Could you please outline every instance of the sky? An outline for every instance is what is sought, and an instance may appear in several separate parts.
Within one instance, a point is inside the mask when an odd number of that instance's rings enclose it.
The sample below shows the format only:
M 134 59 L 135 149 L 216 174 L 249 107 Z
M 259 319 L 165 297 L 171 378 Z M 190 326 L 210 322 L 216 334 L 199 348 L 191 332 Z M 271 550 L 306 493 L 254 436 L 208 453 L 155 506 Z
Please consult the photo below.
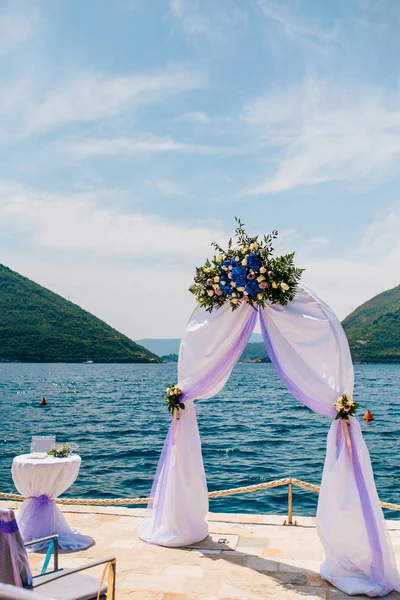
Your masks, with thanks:
M 235 228 L 234 216 L 239 216 L 253 236 L 278 229 L 277 253 L 296 251 L 296 264 L 306 269 L 302 279 L 343 318 L 369 297 L 400 284 L 400 3 L 389 0 L 127 0 L 12 0 L 0 4 L 0 262 L 76 303 L 134 339 L 180 337 L 195 303 L 188 290 L 195 271 L 212 252 L 210 241 L 225 244 Z

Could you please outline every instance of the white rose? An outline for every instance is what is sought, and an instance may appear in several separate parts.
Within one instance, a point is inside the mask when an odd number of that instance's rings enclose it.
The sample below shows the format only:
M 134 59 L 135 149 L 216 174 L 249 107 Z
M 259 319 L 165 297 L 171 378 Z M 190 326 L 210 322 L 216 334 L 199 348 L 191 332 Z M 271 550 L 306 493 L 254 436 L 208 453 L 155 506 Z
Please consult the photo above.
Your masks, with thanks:
M 223 256 L 221 255 L 219 255 L 216 260 L 218 263 L 224 262 L 223 261 Z
M 260 273 L 265 273 L 266 272 L 266 268 L 262 266 L 260 269 Z
M 236 298 L 232 298 L 231 301 L 232 304 L 236 304 L 238 303 L 238 299 Z
M 231 285 L 232 287 L 236 287 L 236 285 L 237 285 L 235 281 L 231 281 Z
M 247 262 L 246 258 L 242 260 L 241 263 L 242 266 L 247 266 Z
M 238 263 L 240 261 L 240 257 L 238 256 L 236 256 L 235 259 Z
M 283 282 L 282 284 L 281 282 L 281 287 L 284 292 L 287 292 L 285 291 L 289 290 L 289 285 L 287 283 Z
M 262 300 L 263 296 L 263 295 L 262 293 L 258 293 L 257 295 L 257 299 Z
M 218 283 L 220 280 L 219 276 L 215 276 L 217 277 L 214 277 L 214 282 Z
M 214 294 L 214 290 L 208 290 L 207 293 L 209 297 L 212 297 Z

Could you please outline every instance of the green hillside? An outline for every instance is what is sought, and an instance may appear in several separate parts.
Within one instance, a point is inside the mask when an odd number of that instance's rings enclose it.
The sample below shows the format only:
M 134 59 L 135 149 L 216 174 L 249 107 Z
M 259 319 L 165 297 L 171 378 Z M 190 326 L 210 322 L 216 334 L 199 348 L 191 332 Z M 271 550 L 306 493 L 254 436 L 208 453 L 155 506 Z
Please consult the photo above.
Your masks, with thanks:
M 240 358 L 240 362 L 254 362 L 261 363 L 270 362 L 263 342 L 249 342 L 246 347 Z
M 354 362 L 400 363 L 400 285 L 374 297 L 359 307 L 346 318 L 342 323 L 349 341 Z
M 0 264 L 0 361 L 47 362 L 83 362 L 87 361 L 100 362 L 136 363 L 161 362 L 158 357 L 81 308 Z

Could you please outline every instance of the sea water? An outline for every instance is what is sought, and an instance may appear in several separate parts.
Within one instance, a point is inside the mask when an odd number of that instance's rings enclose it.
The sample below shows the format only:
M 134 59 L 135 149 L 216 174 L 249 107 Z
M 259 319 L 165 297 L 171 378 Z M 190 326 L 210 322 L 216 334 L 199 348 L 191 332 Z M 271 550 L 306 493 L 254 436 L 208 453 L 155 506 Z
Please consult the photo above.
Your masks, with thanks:
M 82 464 L 78 479 L 65 495 L 70 497 L 109 498 L 148 496 L 161 449 L 170 421 L 163 399 L 165 388 L 176 380 L 176 365 L 16 364 L 0 364 L 0 492 L 15 492 L 10 472 L 13 456 L 29 452 L 31 436 L 56 434 L 58 440 L 78 443 Z M 196 402 L 205 468 L 210 491 L 250 485 L 290 476 L 316 484 L 320 484 L 330 419 L 313 413 L 296 401 L 282 385 L 271 364 L 239 364 L 235 368 L 226 386 L 219 395 L 209 400 Z M 369 423 L 362 422 L 362 427 L 372 460 L 378 492 L 382 500 L 400 504 L 400 474 L 399 445 L 400 423 L 400 365 L 356 365 L 355 370 L 356 379 L 355 398 L 360 404 L 359 417 L 369 408 L 376 420 Z M 216 512 L 284 513 L 287 506 L 287 488 L 276 488 L 271 490 L 211 500 L 209 509 Z M 315 515 L 317 494 L 294 488 L 294 514 Z M 387 518 L 399 518 L 399 513 L 386 511 Z M 49 405 L 40 408 L 39 403 L 44 395 Z

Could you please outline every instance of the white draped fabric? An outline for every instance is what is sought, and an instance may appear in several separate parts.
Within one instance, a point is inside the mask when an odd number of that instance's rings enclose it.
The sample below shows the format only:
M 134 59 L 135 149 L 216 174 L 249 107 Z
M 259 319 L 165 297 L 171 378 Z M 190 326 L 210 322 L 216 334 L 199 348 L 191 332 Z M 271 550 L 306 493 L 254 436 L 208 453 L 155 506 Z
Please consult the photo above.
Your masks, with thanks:
M 234 366 L 240 357 L 254 328 L 256 313 L 250 306 L 243 305 L 233 313 L 229 305 L 225 305 L 220 310 L 210 313 L 197 306 L 190 319 L 180 349 L 178 371 L 178 385 L 184 394 L 185 410 L 180 411 L 181 416 L 177 423 L 175 435 L 172 422 L 165 442 L 152 492 L 153 501 L 140 528 L 140 536 L 143 540 L 156 544 L 167 546 L 184 546 L 203 540 L 208 534 L 208 526 L 206 518 L 208 510 L 208 492 L 201 451 L 201 445 L 193 399 L 209 398 L 219 392 L 225 384 Z M 173 444 L 175 437 L 175 449 Z
M 93 539 L 70 528 L 63 514 L 54 502 L 56 498 L 66 491 L 74 482 L 78 476 L 81 463 L 81 457 L 74 454 L 62 459 L 49 456 L 44 459 L 32 459 L 25 455 L 15 457 L 12 464 L 12 476 L 16 488 L 25 498 L 18 511 L 17 520 L 22 537 L 26 542 L 56 534 L 59 536 L 59 545 L 61 549 L 73 551 L 85 549 L 93 544 Z M 35 551 L 48 547 L 48 542 L 44 542 L 29 549 Z
M 325 549 L 326 559 L 321 568 L 321 575 L 344 592 L 352 595 L 365 594 L 369 596 L 382 596 L 393 590 L 400 591 L 400 582 L 388 529 L 380 506 L 368 450 L 364 441 L 359 423 L 356 419 L 351 419 L 351 424 L 354 470 L 352 465 L 341 421 L 334 421 L 329 431 L 327 451 L 317 514 L 317 525 L 319 536 Z M 359 463 L 366 490 L 359 489 L 354 471 L 358 468 L 356 461 Z
M 201 452 L 201 445 L 193 403 L 194 398 L 210 398 L 221 390 L 245 347 L 259 315 L 264 340 L 269 356 L 279 375 L 294 397 L 314 411 L 332 418 L 336 416 L 335 402 L 343 394 L 353 395 L 354 374 L 348 342 L 340 322 L 330 308 L 310 290 L 300 287 L 294 300 L 285 306 L 268 304 L 259 312 L 244 304 L 233 313 L 228 303 L 211 313 L 197 307 L 190 319 L 181 345 L 178 372 L 186 408 L 182 413 L 175 432 L 171 425 L 160 460 L 152 492 L 153 501 L 140 530 L 141 538 L 152 543 L 170 546 L 183 546 L 202 540 L 208 533 L 206 518 L 208 507 L 207 488 Z M 326 460 L 323 474 L 317 516 L 318 531 L 326 553 L 326 559 L 321 568 L 322 576 L 346 593 L 382 596 L 393 590 L 400 590 L 400 582 L 386 525 L 379 503 L 368 452 L 357 420 L 351 417 L 349 425 L 334 420 L 329 433 Z
M 400 590 L 400 582 L 389 536 L 376 490 L 368 451 L 364 442 L 358 421 L 351 417 L 350 424 L 350 447 L 347 442 L 342 422 L 334 421 L 329 432 L 326 458 L 317 513 L 317 528 L 326 553 L 326 559 L 321 568 L 321 575 L 337 587 L 349 594 L 366 594 L 372 596 L 384 596 L 392 590 Z M 334 405 L 339 396 L 345 393 L 352 396 L 354 379 L 352 362 L 347 340 L 341 324 L 331 309 L 310 290 L 302 288 L 291 303 L 285 306 L 268 304 L 261 312 L 261 325 L 269 355 L 281 378 L 295 397 L 316 412 L 334 417 L 337 412 Z

